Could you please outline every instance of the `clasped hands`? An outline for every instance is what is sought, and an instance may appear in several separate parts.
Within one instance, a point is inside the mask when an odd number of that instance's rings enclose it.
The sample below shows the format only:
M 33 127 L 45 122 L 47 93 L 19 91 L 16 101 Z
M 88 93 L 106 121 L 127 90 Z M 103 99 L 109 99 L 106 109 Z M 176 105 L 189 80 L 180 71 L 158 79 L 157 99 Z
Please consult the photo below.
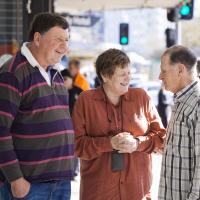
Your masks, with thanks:
M 138 145 L 138 139 L 135 139 L 134 136 L 127 132 L 122 132 L 112 137 L 111 138 L 111 144 L 113 148 L 114 149 L 116 150 L 120 153 L 131 153 L 135 151 L 137 149 Z

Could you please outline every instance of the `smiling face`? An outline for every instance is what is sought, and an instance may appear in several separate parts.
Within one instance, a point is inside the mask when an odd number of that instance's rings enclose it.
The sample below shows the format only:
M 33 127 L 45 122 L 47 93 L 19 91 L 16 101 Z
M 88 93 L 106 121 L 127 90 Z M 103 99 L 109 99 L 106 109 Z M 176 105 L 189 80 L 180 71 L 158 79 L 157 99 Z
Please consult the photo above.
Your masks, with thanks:
M 180 80 L 181 80 L 179 64 L 173 64 L 175 65 L 170 64 L 169 55 L 163 55 L 161 59 L 161 65 L 160 67 L 161 71 L 159 77 L 160 81 L 161 79 L 163 83 L 166 90 L 168 90 L 174 93 L 177 93 L 175 92 L 179 91 Z
M 60 58 L 61 59 L 63 55 L 65 55 L 68 51 L 69 30 L 61 28 L 62 27 L 55 26 L 43 34 L 41 34 L 38 32 L 35 33 L 34 38 L 34 42 L 37 48 L 37 52 L 39 64 L 44 67 L 46 67 L 50 65 L 53 65 L 60 62 Z
M 127 66 L 123 68 L 119 67 L 116 67 L 116 68 L 113 75 L 110 77 L 106 76 L 102 76 L 103 80 L 104 83 L 111 93 L 115 94 L 116 96 L 120 96 L 124 94 L 128 91 L 129 84 L 131 76 L 130 68 L 131 67 Z

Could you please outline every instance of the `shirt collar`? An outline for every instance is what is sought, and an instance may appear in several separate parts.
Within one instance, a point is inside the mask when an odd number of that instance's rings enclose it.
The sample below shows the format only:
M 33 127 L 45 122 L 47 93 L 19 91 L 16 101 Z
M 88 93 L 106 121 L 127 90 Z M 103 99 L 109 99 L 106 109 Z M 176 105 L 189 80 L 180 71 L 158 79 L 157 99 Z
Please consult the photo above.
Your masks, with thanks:
M 33 55 L 27 46 L 29 42 L 24 42 L 21 49 L 22 56 L 23 54 L 31 65 L 33 67 L 40 67 L 38 68 L 42 67 L 34 57 Z M 55 69 L 56 70 L 60 71 L 61 67 L 60 69 L 61 64 L 59 63 L 56 64 L 51 66 L 51 68 Z
M 184 88 L 175 94 L 174 95 L 174 101 L 177 102 L 177 101 L 180 102 L 184 100 L 186 96 L 190 95 L 194 91 L 198 84 L 198 81 L 196 80 L 194 81 L 190 84 L 188 85 Z

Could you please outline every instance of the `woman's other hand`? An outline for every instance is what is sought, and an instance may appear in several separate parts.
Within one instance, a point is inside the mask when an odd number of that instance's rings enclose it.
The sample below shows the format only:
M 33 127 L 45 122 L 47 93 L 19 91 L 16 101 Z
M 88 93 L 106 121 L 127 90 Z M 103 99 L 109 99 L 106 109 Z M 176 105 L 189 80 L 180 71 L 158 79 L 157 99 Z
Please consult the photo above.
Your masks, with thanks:
M 126 132 L 121 132 L 123 133 L 120 133 L 116 135 L 111 138 L 111 144 L 113 148 L 113 149 L 118 150 L 119 153 L 131 153 L 133 152 L 137 149 L 138 145 L 138 139 L 135 139 L 130 133 Z

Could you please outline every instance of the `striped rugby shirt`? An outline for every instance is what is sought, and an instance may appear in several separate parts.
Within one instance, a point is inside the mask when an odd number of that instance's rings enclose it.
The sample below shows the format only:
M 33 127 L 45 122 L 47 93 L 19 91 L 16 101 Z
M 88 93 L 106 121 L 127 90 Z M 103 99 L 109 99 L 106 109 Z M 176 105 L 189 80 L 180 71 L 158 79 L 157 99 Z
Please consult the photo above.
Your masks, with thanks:
M 177 93 L 174 97 L 174 105 L 172 109 L 172 114 L 167 130 L 167 135 L 165 147 L 162 162 L 161 174 L 158 199 L 161 200 L 200 200 L 200 97 L 200 86 L 197 80 Z
M 23 46 L 13 59 L 7 62 L 0 70 L 0 171 L 0 178 L 4 177 L 9 182 L 17 179 L 23 177 L 31 182 L 47 181 L 51 180 L 72 179 L 73 173 L 74 141 L 74 133 L 70 116 L 69 114 L 68 99 L 67 93 L 63 83 L 63 79 L 57 70 L 51 69 L 52 80 L 48 82 L 48 74 L 39 67 L 33 66 L 33 63 L 38 64 L 27 47 Z

